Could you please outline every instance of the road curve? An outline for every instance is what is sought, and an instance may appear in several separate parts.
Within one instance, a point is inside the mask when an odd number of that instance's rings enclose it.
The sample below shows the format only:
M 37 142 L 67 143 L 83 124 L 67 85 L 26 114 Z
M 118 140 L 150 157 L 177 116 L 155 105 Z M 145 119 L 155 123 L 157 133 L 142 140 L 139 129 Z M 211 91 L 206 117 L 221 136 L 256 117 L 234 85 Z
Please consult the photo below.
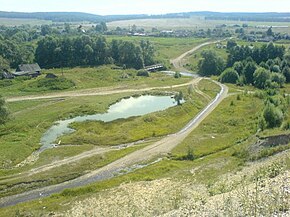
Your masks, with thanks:
M 182 72 L 184 72 L 189 71 L 183 67 L 183 61 L 185 57 L 193 53 L 203 47 L 211 44 L 217 43 L 223 41 L 221 40 L 217 40 L 215 41 L 209 41 L 201 44 L 197 46 L 186 52 L 174 59 L 170 60 L 170 62 L 174 67 L 177 71 L 178 70 Z

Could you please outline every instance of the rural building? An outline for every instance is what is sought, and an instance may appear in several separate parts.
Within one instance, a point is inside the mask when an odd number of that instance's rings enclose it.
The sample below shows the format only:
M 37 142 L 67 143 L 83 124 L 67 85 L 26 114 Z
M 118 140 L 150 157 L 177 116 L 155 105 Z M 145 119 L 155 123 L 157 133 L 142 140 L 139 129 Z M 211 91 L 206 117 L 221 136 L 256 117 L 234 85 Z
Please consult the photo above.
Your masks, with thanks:
M 13 79 L 14 77 L 14 75 L 9 72 L 5 71 L 1 73 L 0 74 L 0 79 Z
M 22 64 L 17 67 L 16 72 L 13 73 L 13 75 L 17 77 L 20 76 L 25 76 L 36 77 L 40 75 L 41 73 L 41 69 L 37 63 L 33 64 Z

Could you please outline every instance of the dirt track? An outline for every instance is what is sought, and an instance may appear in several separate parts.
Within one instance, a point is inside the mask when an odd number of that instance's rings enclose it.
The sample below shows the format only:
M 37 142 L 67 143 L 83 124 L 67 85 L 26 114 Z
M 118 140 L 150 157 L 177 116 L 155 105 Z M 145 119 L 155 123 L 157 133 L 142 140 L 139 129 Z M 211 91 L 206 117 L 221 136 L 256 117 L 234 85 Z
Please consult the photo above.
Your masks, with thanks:
M 192 81 L 185 83 L 177 85 L 166 86 L 158 87 L 151 87 L 135 89 L 122 89 L 114 87 L 102 88 L 97 88 L 87 89 L 75 91 L 69 91 L 65 92 L 42 95 L 23 96 L 6 98 L 7 103 L 8 102 L 12 102 L 29 100 L 48 99 L 55 98 L 74 97 L 91 96 L 104 95 L 108 95 L 120 93 L 121 93 L 142 92 L 160 89 L 167 89 L 181 87 L 196 83 L 200 80 L 193 79 Z
M 227 87 L 217 82 L 216 82 L 221 88 L 220 93 L 193 119 L 178 133 L 169 135 L 157 142 L 144 148 L 134 152 L 122 158 L 86 175 L 67 182 L 52 186 L 50 186 L 16 195 L 3 198 L 0 199 L 0 207 L 11 206 L 23 202 L 43 197 L 48 196 L 54 193 L 60 192 L 65 189 L 82 186 L 101 180 L 108 179 L 114 176 L 115 172 L 135 164 L 149 160 L 160 155 L 166 154 L 183 141 L 200 123 L 203 120 L 211 113 L 226 96 L 228 91 Z M 187 55 L 212 42 L 208 42 L 198 46 L 182 55 L 183 59 Z M 189 83 L 174 86 L 183 86 L 198 82 L 203 78 L 198 78 Z M 110 90 L 112 91 L 103 92 L 103 94 L 111 94 L 115 92 L 120 93 L 120 90 Z M 26 99 L 20 98 L 16 99 L 14 98 L 15 101 L 36 99 L 35 97 L 27 98 Z M 81 96 L 87 93 L 74 93 L 72 96 Z M 46 96 L 47 98 L 58 97 L 64 97 L 63 95 L 61 96 Z M 182 58 L 178 57 L 179 61 L 174 62 L 179 65 Z M 124 92 L 132 92 L 137 90 L 124 90 Z M 101 93 L 88 93 L 87 94 L 98 95 Z M 163 87 L 157 89 L 165 89 L 170 87 Z M 146 88 L 146 90 L 151 90 L 155 88 Z M 138 90 L 143 92 L 144 90 Z
M 177 69 L 176 70 L 184 72 L 189 71 L 183 67 L 184 63 L 184 61 L 182 60 L 186 59 L 184 58 L 191 54 L 203 47 L 208 45 L 216 43 L 221 41 L 222 40 L 218 40 L 216 41 L 212 41 L 206 42 L 197 46 L 190 50 L 184 53 L 178 57 L 174 59 L 170 60 L 170 63 L 174 65 L 173 66 Z

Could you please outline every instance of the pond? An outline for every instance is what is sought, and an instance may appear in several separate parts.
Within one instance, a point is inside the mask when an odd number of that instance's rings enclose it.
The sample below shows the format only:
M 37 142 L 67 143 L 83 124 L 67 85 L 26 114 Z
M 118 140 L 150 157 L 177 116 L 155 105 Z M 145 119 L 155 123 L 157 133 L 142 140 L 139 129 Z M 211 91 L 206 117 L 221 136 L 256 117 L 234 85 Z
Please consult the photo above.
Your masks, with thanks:
M 57 139 L 59 137 L 66 134 L 73 133 L 75 130 L 69 127 L 70 124 L 74 122 L 97 121 L 101 121 L 108 122 L 123 118 L 123 119 L 135 116 L 139 116 L 155 112 L 164 110 L 177 105 L 177 102 L 170 96 L 160 96 L 145 95 L 137 97 L 131 97 L 120 101 L 110 106 L 107 112 L 102 114 L 87 115 L 83 116 L 79 116 L 69 119 L 57 121 L 42 137 L 40 142 L 42 146 L 37 152 L 40 153 L 47 149 L 55 146 L 55 142 Z

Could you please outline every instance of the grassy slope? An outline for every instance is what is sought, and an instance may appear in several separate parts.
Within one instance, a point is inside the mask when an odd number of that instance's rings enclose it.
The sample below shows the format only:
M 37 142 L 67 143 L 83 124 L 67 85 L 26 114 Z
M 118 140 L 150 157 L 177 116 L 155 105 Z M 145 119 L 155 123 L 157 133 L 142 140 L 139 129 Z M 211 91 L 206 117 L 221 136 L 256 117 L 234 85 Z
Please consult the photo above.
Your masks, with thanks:
M 31 152 L 39 147 L 39 142 L 42 135 L 55 121 L 78 115 L 105 112 L 109 105 L 113 103 L 119 99 L 130 95 L 128 94 L 117 94 L 112 96 L 100 96 L 82 97 L 77 100 L 73 98 L 68 98 L 62 101 L 56 100 L 25 101 L 21 102 L 8 103 L 8 108 L 12 111 L 11 120 L 4 126 L 0 126 L 1 140 L 1 145 L 0 143 L 1 151 L 0 156 L 1 168 L 7 168 L 20 162 L 26 158 Z M 87 151 L 88 147 L 83 149 Z
M 73 90 L 78 90 L 92 88 L 114 87 L 125 88 L 133 88 L 137 86 L 141 88 L 143 87 L 162 86 L 184 83 L 191 79 L 184 77 L 180 79 L 174 79 L 173 77 L 160 73 L 152 73 L 150 77 L 148 78 L 136 76 L 136 70 L 123 70 L 113 69 L 109 66 L 103 66 L 95 68 L 83 68 L 63 69 L 65 70 L 58 69 L 44 70 L 43 75 L 35 79 L 25 80 L 19 80 L 17 79 L 13 80 L 12 85 L 4 87 L 1 84 L 3 82 L 11 82 L 8 80 L 0 81 L 0 89 L 2 95 L 5 96 L 32 95 L 32 94 L 36 95 L 39 94 L 60 92 L 62 91 L 49 90 L 41 91 L 41 88 L 37 88 L 37 84 L 38 80 L 44 78 L 46 73 L 53 73 L 61 77 L 63 71 L 64 77 L 74 82 L 75 86 L 68 89 L 68 91 Z M 129 78 L 121 78 L 124 73 L 130 75 Z
M 236 99 L 236 96 L 232 96 L 226 99 L 190 136 L 186 139 L 184 143 L 177 147 L 173 153 L 179 155 L 185 155 L 187 152 L 187 144 L 193 145 L 193 150 L 196 157 L 205 156 L 192 161 L 166 160 L 123 176 L 117 177 L 107 181 L 99 182 L 83 188 L 73 189 L 67 190 L 61 194 L 49 198 L 43 199 L 41 205 L 37 202 L 31 202 L 14 207 L 3 209 L 3 213 L 15 213 L 15 210 L 34 210 L 33 213 L 43 213 L 53 211 L 64 210 L 68 208 L 67 202 L 77 200 L 98 194 L 101 190 L 113 187 L 125 182 L 132 181 L 150 180 L 157 179 L 164 177 L 170 177 L 183 180 L 194 179 L 196 182 L 208 185 L 213 193 L 217 190 L 211 187 L 218 177 L 231 171 L 235 171 L 243 165 L 244 160 L 239 157 L 235 157 L 233 153 L 242 148 L 248 142 L 236 143 L 242 139 L 247 138 L 251 133 L 255 132 L 256 128 L 256 121 L 255 117 L 261 109 L 261 101 L 254 97 L 245 94 L 240 101 Z M 221 128 L 221 123 L 228 124 L 233 115 L 235 115 L 235 121 L 231 123 L 228 127 Z M 201 143 L 197 143 L 194 139 L 198 135 L 205 130 L 206 134 L 199 139 Z M 193 169 L 197 171 L 193 177 L 189 171 Z M 212 133 L 221 132 L 221 137 Z M 234 106 L 230 106 L 230 101 L 234 101 Z M 48 208 L 45 212 L 42 208 L 44 206 Z M 213 139 L 211 136 L 213 135 L 217 136 Z M 235 129 L 244 129 L 239 131 Z M 248 112 L 249 108 L 252 112 Z M 235 127 L 231 126 L 235 123 Z M 220 164 L 223 166 L 218 166 Z

